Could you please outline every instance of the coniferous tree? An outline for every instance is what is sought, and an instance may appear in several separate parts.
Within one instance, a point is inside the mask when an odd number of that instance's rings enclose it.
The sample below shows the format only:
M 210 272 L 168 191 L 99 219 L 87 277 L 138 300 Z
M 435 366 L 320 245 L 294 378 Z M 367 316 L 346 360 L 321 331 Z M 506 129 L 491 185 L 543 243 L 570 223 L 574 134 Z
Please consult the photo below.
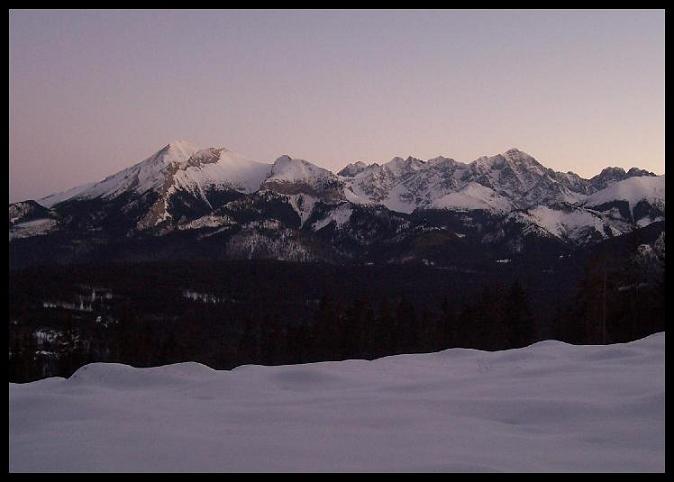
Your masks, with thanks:
M 502 298 L 502 291 L 500 287 L 488 286 L 484 286 L 479 295 L 477 302 L 473 304 L 472 314 L 473 316 L 472 327 L 469 331 L 470 348 L 485 349 L 491 350 L 503 348 L 507 346 L 507 329 L 504 318 L 504 306 Z
M 608 326 L 609 294 L 610 288 L 609 284 L 608 259 L 605 254 L 600 253 L 590 258 L 586 266 L 584 275 L 579 284 L 575 302 L 575 312 L 577 320 L 572 327 L 572 337 L 575 343 L 589 344 L 606 343 L 609 339 Z
M 289 326 L 287 330 L 287 351 L 284 363 L 305 363 L 311 361 L 309 354 L 309 334 L 311 327 L 304 323 L 300 323 Z
M 261 359 L 261 351 L 262 333 L 260 320 L 256 315 L 251 318 L 244 318 L 244 330 L 240 342 L 238 351 L 240 354 L 240 363 L 259 363 Z
M 386 354 L 393 353 L 395 350 L 393 334 L 394 332 L 394 318 L 391 311 L 391 307 L 387 298 L 384 298 L 379 307 L 379 311 L 378 315 L 375 319 L 375 327 L 374 331 L 375 335 L 375 344 L 374 355 L 379 356 Z
M 315 318 L 314 327 L 314 334 L 312 337 L 312 342 L 313 348 L 312 353 L 312 357 L 317 360 L 326 359 L 336 359 L 338 356 L 338 347 L 339 333 L 338 318 L 334 302 L 327 294 L 321 298 Z
M 396 321 L 395 326 L 396 330 L 394 334 L 396 340 L 394 344 L 396 352 L 401 352 L 405 353 L 413 350 L 417 343 L 418 327 L 414 307 L 410 301 L 404 295 L 400 300 L 398 304 L 395 317 Z
M 440 348 L 443 349 L 456 346 L 457 340 L 457 327 L 458 317 L 454 306 L 451 306 L 446 296 L 441 306 L 441 315 L 439 331 L 440 343 Z
M 471 334 L 475 327 L 476 316 L 474 307 L 469 303 L 464 300 L 456 325 L 456 331 L 455 346 L 457 347 L 468 348 L 472 346 L 472 338 Z
M 507 293 L 505 304 L 505 323 L 510 336 L 509 340 L 509 347 L 512 348 L 524 347 L 532 343 L 535 339 L 533 320 L 531 314 L 526 293 L 524 288 L 518 279 L 510 287 Z
M 370 359 L 374 358 L 377 348 L 378 339 L 376 330 L 377 325 L 373 308 L 367 297 L 364 301 L 363 313 L 362 340 L 363 345 L 361 356 Z
M 364 303 L 361 298 L 357 298 L 349 305 L 344 316 L 343 326 L 344 330 L 341 334 L 340 358 L 347 358 L 360 356 L 362 354 L 363 340 L 363 332 L 364 324 L 363 320 L 364 312 Z
M 419 325 L 419 334 L 417 344 L 414 351 L 425 352 L 430 352 L 438 350 L 441 346 L 440 342 L 439 327 L 437 320 L 427 307 L 422 310 Z

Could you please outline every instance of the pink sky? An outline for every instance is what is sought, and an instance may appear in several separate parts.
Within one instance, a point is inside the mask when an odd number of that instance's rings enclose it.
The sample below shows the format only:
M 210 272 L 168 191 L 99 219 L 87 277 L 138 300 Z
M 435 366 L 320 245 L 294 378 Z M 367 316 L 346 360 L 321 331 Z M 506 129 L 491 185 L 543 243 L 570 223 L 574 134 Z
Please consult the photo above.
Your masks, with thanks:
M 141 160 L 174 139 L 186 139 L 201 147 L 224 146 L 252 159 L 271 162 L 282 153 L 304 158 L 334 171 L 355 160 L 378 162 L 409 155 L 425 159 L 442 155 L 466 162 L 517 147 L 531 154 L 548 167 L 590 177 L 606 166 L 639 167 L 664 174 L 664 11 L 290 11 L 54 12 L 10 11 L 10 201 L 36 198 L 104 177 Z

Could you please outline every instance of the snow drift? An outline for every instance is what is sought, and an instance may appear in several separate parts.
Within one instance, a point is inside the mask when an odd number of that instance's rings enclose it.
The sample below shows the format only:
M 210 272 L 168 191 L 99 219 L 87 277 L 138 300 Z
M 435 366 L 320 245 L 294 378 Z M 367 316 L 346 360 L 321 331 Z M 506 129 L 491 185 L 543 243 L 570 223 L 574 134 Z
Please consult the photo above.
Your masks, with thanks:
M 664 471 L 665 409 L 664 375 L 665 335 L 661 333 L 634 342 L 604 346 L 575 346 L 553 341 L 540 342 L 523 349 L 494 352 L 452 348 L 438 353 L 391 356 L 373 361 L 353 360 L 278 367 L 245 366 L 229 371 L 216 371 L 195 362 L 142 369 L 122 365 L 97 363 L 85 366 L 68 379 L 52 378 L 22 385 L 10 384 L 10 471 L 558 471 Z

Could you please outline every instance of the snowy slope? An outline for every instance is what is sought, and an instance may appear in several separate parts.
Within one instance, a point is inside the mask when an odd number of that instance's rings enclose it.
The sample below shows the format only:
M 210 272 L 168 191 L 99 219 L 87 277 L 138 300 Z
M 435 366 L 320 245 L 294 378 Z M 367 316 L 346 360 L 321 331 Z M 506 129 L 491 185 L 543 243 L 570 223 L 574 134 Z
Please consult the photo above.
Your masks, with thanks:
M 585 193 L 590 194 L 602 190 L 617 182 L 619 182 L 632 177 L 649 176 L 654 177 L 654 173 L 634 167 L 630 168 L 627 172 L 622 168 L 618 167 L 606 167 L 599 174 L 591 178 L 585 182 L 587 188 Z
M 562 202 L 574 203 L 584 199 L 587 181 L 571 174 L 562 175 L 544 167 L 536 159 L 517 149 L 510 149 L 504 153 L 489 157 L 483 156 L 468 164 L 440 156 L 426 161 L 409 157 L 405 159 L 397 157 L 382 165 L 374 164 L 365 167 L 363 163 L 351 164 L 340 172 L 340 176 L 356 201 L 363 200 L 373 203 L 379 203 L 394 211 L 409 213 L 417 209 L 434 208 L 466 210 L 472 208 L 505 211 L 515 208 L 527 208 L 542 204 Z M 484 187 L 479 193 L 477 185 Z
M 301 193 L 308 194 L 323 200 L 336 200 L 344 198 L 343 187 L 337 176 L 330 171 L 305 160 L 284 155 L 278 158 L 272 166 L 270 175 L 262 184 L 261 188 L 275 191 L 284 194 L 297 194 Z
M 187 141 L 177 141 L 169 144 L 144 161 L 95 183 L 90 183 L 37 200 L 42 206 L 51 207 L 66 200 L 79 199 L 111 199 L 129 191 L 141 195 L 149 191 L 162 193 L 164 205 L 168 196 L 182 190 L 207 201 L 204 193 L 210 190 L 234 189 L 240 192 L 251 193 L 263 188 L 286 194 L 302 193 L 333 201 L 346 200 L 356 204 L 381 204 L 394 211 L 410 213 L 416 209 L 434 208 L 463 210 L 486 209 L 498 212 L 552 205 L 560 202 L 593 206 L 616 199 L 628 198 L 638 202 L 635 196 L 645 196 L 664 201 L 664 176 L 656 177 L 634 167 L 628 173 L 619 168 L 607 168 L 589 181 L 571 173 L 558 173 L 546 168 L 531 156 L 515 148 L 491 157 L 484 156 L 468 164 L 440 156 L 426 161 L 410 157 L 406 158 L 396 157 L 387 163 L 367 165 L 361 161 L 347 166 L 337 175 L 306 160 L 282 156 L 272 164 L 252 161 L 224 148 L 199 149 Z M 597 186 L 608 187 L 587 197 Z
M 468 210 L 483 210 L 497 212 L 508 212 L 512 210 L 513 206 L 511 202 L 491 189 L 475 182 L 471 182 L 465 186 L 459 191 L 447 194 L 433 201 L 431 207 L 439 209 Z
M 250 160 L 236 153 L 223 148 L 209 148 L 197 152 L 188 160 L 187 165 L 174 175 L 174 179 L 186 188 L 190 189 L 197 186 L 202 190 L 230 187 L 241 192 L 251 193 L 257 191 L 264 179 L 269 177 L 272 165 Z
M 128 191 L 134 191 L 141 194 L 151 190 L 158 190 L 164 185 L 168 171 L 171 165 L 178 165 L 186 162 L 189 157 L 197 151 L 196 147 L 185 141 L 177 141 L 169 144 L 145 160 L 133 166 L 108 177 L 99 182 L 74 188 L 62 193 L 44 198 L 36 201 L 46 207 L 51 207 L 57 203 L 73 199 L 113 198 Z
M 250 160 L 225 148 L 214 148 L 200 149 L 186 141 L 179 141 L 169 144 L 145 160 L 104 179 L 98 183 L 88 184 L 38 200 L 42 206 L 51 207 L 66 201 L 96 200 L 100 202 L 94 209 L 105 209 L 105 202 L 122 198 L 124 205 L 114 210 L 125 212 L 133 211 L 148 199 L 147 207 L 137 220 L 136 229 L 141 231 L 165 225 L 165 221 L 181 221 L 193 214 L 192 209 L 198 214 L 203 214 L 203 209 L 213 210 L 219 206 L 211 205 L 212 194 L 233 191 L 244 193 L 256 192 L 263 181 L 271 172 L 271 165 Z M 180 206 L 187 207 L 187 212 L 181 210 Z
M 9 231 L 9 240 L 45 235 L 54 230 L 57 226 L 57 221 L 49 218 L 41 218 L 14 224 Z
M 43 206 L 49 208 L 63 201 L 76 198 L 80 193 L 85 192 L 96 184 L 95 182 L 91 182 L 67 190 L 62 192 L 52 194 L 45 197 L 37 200 L 38 203 Z
M 9 471 L 362 471 L 594 471 L 663 472 L 665 465 L 665 392 L 664 375 L 665 335 L 661 333 L 631 343 L 602 346 L 573 346 L 549 340 L 523 349 L 494 352 L 452 349 L 432 354 L 401 355 L 371 361 L 355 360 L 272 367 L 245 366 L 229 371 L 216 371 L 194 362 L 141 370 L 117 364 L 88 364 L 68 379 L 52 378 L 22 385 L 10 384 Z
M 351 205 L 347 203 L 343 203 L 332 210 L 323 218 L 313 223 L 311 227 L 313 231 L 318 231 L 333 223 L 336 228 L 340 228 L 349 221 L 353 211 Z
M 596 214 L 590 212 L 579 208 L 566 210 L 554 209 L 544 206 L 540 206 L 528 211 L 527 213 L 534 223 L 543 228 L 553 235 L 561 238 L 572 239 L 577 239 L 582 236 L 584 232 L 589 229 L 597 232 L 604 236 L 604 222 L 602 218 Z M 622 232 L 616 230 L 615 234 L 622 234 Z
M 290 205 L 300 217 L 302 227 L 311 215 L 316 204 L 320 201 L 332 204 L 340 202 L 345 199 L 343 183 L 339 181 L 338 177 L 330 171 L 305 160 L 283 155 L 274 162 L 269 175 L 260 186 L 262 190 L 269 190 L 284 195 Z
M 93 233 L 115 237 L 163 236 L 176 231 L 212 229 L 249 222 L 252 215 L 273 223 L 280 220 L 289 229 L 303 229 L 311 218 L 310 232 L 320 231 L 332 223 L 342 232 L 349 232 L 353 222 L 365 225 L 359 216 L 350 217 L 351 210 L 362 206 L 387 208 L 378 215 L 381 219 L 358 237 L 364 243 L 399 213 L 409 214 L 430 209 L 445 211 L 430 216 L 451 217 L 477 215 L 486 229 L 495 228 L 494 232 L 484 234 L 483 240 L 497 240 L 505 236 L 517 236 L 496 221 L 515 220 L 515 228 L 531 237 L 554 236 L 573 245 L 587 244 L 665 219 L 664 178 L 639 169 L 606 168 L 598 175 L 588 180 L 571 173 L 559 173 L 545 167 L 534 158 L 518 149 L 464 163 L 440 156 L 426 161 L 412 157 L 395 157 L 388 162 L 368 165 L 361 161 L 346 166 L 337 175 L 308 161 L 283 155 L 272 164 L 252 161 L 223 147 L 200 149 L 184 140 L 169 144 L 145 160 L 93 184 L 88 184 L 38 200 L 10 204 L 10 242 L 22 243 L 21 238 L 44 236 L 48 239 L 76 234 L 85 239 Z M 250 240 L 267 239 L 250 226 L 243 237 Z M 291 248 L 279 247 L 284 252 L 296 252 L 298 241 L 287 232 Z M 273 257 L 275 247 L 260 241 L 266 256 Z M 325 218 L 325 209 L 333 209 L 334 219 Z M 44 218 L 42 223 L 20 224 Z M 224 208 L 230 218 L 220 218 Z M 234 245 L 244 246 L 248 243 L 239 240 Z M 346 201 L 351 207 L 339 207 Z
M 271 165 L 248 160 L 242 156 L 224 148 L 199 149 L 187 141 L 177 141 L 169 144 L 145 160 L 129 168 L 123 170 L 96 183 L 91 183 L 40 199 L 38 203 L 46 207 L 51 207 L 66 200 L 103 198 L 110 199 L 128 192 L 132 192 L 141 195 L 149 191 L 168 193 L 182 190 L 202 195 L 205 190 L 223 188 L 233 189 L 243 192 L 255 192 L 260 184 L 270 173 Z
M 334 179 L 335 175 L 330 171 L 302 159 L 291 158 L 290 156 L 285 155 L 278 158 L 273 165 L 270 176 L 267 180 L 269 182 L 304 182 L 312 185 L 318 182 L 329 179 Z
M 606 188 L 591 195 L 586 199 L 585 205 L 589 207 L 597 206 L 617 200 L 628 201 L 631 210 L 641 201 L 645 200 L 652 204 L 665 206 L 665 175 L 659 176 L 648 176 L 632 177 L 615 183 Z

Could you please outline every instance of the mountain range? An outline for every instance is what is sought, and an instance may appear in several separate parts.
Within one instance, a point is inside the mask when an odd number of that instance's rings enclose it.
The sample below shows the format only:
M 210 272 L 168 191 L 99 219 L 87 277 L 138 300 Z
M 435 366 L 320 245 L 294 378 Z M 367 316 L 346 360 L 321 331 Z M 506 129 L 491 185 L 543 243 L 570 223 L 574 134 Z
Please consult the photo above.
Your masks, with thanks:
M 335 173 L 307 161 L 283 155 L 272 164 L 250 160 L 225 148 L 200 149 L 185 140 L 168 144 L 147 159 L 95 183 L 87 184 L 43 198 L 9 204 L 10 266 L 19 267 L 31 264 L 85 262 L 96 260 L 216 259 L 265 258 L 294 261 L 323 261 L 337 263 L 395 263 L 416 262 L 447 267 L 470 262 L 508 262 L 515 258 L 543 256 L 562 257 L 577 249 L 655 224 L 664 237 L 665 199 L 665 177 L 640 169 L 606 168 L 590 179 L 550 169 L 517 148 L 465 164 L 443 156 L 427 160 L 396 157 L 383 164 L 356 162 Z

